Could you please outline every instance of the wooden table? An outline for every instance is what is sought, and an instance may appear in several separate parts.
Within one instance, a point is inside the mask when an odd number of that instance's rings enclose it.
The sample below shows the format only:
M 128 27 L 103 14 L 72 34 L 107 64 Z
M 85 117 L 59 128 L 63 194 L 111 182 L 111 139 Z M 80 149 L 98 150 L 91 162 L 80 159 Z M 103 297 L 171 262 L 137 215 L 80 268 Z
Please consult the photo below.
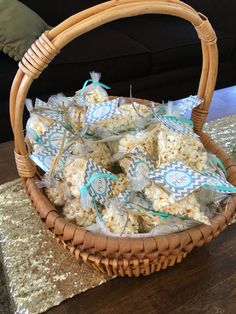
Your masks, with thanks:
M 218 314 L 223 313 L 227 314 L 236 313 L 236 224 L 230 226 L 218 237 L 208 244 L 200 248 L 194 249 L 186 258 L 183 262 L 165 270 L 147 277 L 133 278 L 116 278 L 105 284 L 74 297 L 64 302 L 60 305 L 47 311 L 46 314 L 76 314 L 99 313 L 103 314 L 110 313 L 114 314 L 135 313 L 155 313 L 159 314 L 176 313 L 203 313 Z M 16 173 L 13 156 L 13 142 L 0 144 L 0 183 L 16 178 Z

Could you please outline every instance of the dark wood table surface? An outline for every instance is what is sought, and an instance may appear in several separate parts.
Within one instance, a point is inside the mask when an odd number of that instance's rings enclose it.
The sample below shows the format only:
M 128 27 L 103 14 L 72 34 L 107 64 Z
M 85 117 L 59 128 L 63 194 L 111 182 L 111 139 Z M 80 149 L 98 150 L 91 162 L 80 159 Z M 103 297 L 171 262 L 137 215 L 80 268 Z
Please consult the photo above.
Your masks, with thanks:
M 46 314 L 62 314 L 109 313 L 116 314 L 123 313 L 156 313 L 160 314 L 173 313 L 207 313 L 218 314 L 223 313 L 227 314 L 236 313 L 236 223 L 226 229 L 223 233 L 211 242 L 200 248 L 195 249 L 179 264 L 160 272 L 147 277 L 133 278 L 116 278 L 99 287 L 90 290 L 63 302 L 62 304 L 47 311 Z M 17 177 L 14 163 L 13 150 L 13 142 L 0 144 L 0 184 Z

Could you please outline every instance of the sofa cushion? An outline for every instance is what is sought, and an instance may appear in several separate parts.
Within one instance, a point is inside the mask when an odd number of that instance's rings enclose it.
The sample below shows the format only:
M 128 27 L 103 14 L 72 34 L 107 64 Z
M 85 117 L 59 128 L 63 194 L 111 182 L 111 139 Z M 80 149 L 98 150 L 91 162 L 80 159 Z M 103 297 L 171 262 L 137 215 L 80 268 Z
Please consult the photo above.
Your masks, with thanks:
M 120 31 L 143 45 L 150 50 L 151 56 L 151 72 L 154 73 L 160 71 L 182 67 L 198 65 L 201 63 L 201 50 L 199 40 L 195 31 L 191 24 L 185 21 L 175 17 L 156 15 L 145 15 L 137 17 L 129 18 L 124 20 L 112 22 L 112 28 Z M 230 59 L 233 53 L 235 42 L 235 38 L 230 34 L 217 31 L 220 62 Z
M 0 0 L 0 50 L 7 54 L 16 60 L 20 60 L 26 51 L 31 45 L 49 26 L 36 13 L 20 2 L 15 0 Z

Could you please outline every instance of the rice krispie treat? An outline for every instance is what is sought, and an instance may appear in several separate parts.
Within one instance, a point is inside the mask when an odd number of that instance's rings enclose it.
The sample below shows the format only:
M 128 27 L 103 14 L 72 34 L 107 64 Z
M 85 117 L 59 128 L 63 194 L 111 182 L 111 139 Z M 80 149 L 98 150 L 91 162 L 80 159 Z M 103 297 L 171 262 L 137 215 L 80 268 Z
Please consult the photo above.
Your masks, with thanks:
M 139 218 L 134 212 L 130 210 L 122 209 L 118 210 L 113 204 L 110 204 L 103 212 L 102 217 L 107 228 L 112 232 L 118 234 L 124 233 L 125 234 L 132 234 L 139 233 Z
M 101 90 L 99 86 L 97 86 L 90 90 L 91 91 L 86 92 L 85 97 L 87 103 L 89 104 L 93 104 L 100 103 L 107 100 L 108 98 L 108 96 L 106 92 L 104 94 L 104 90 Z
M 148 212 L 140 209 L 139 212 L 136 213 L 140 218 L 139 232 L 142 233 L 150 232 L 153 228 L 162 223 L 165 223 L 165 221 L 161 220 L 159 216 L 155 216 Z
M 123 136 L 118 142 L 118 144 L 114 145 L 113 148 L 116 155 L 120 154 L 120 158 L 119 162 L 125 173 L 127 173 L 130 163 L 132 156 L 132 152 L 135 147 L 139 146 L 148 157 L 152 160 L 158 160 L 157 141 L 157 135 L 159 131 L 160 126 L 156 125 L 154 128 L 136 132 L 129 133 Z
M 88 140 L 84 140 L 84 144 L 79 141 L 73 145 L 72 150 L 72 154 L 79 157 L 80 158 L 88 159 L 89 158 L 93 159 L 93 160 L 104 168 L 108 169 L 111 165 L 111 153 L 109 149 L 105 143 L 100 143 Z
M 120 114 L 112 116 L 111 118 L 102 121 L 96 122 L 97 127 L 105 128 L 111 131 L 116 132 L 120 132 L 125 131 L 139 127 L 143 128 L 146 124 L 147 126 L 147 120 L 144 124 L 145 117 L 146 118 L 149 116 L 151 112 L 149 107 L 145 105 L 137 103 L 133 103 L 133 107 L 131 104 L 123 104 L 119 106 L 119 108 Z M 142 120 L 142 125 L 141 123 Z
M 63 206 L 67 200 L 70 196 L 70 194 L 68 186 L 67 187 L 66 183 L 59 181 L 55 181 L 55 184 L 51 187 L 49 187 L 45 188 L 45 191 L 49 199 L 54 205 L 59 206 Z
M 125 174 L 121 173 L 120 173 L 116 175 L 119 179 L 120 180 L 119 182 L 115 181 L 112 182 L 112 197 L 118 196 L 121 193 L 127 188 L 129 183 L 127 179 Z
M 200 204 L 198 200 L 196 192 L 194 192 L 177 202 L 166 192 L 162 188 L 158 186 L 154 183 L 150 183 L 152 184 L 144 189 L 145 194 L 148 199 L 152 202 L 154 211 L 159 211 L 166 212 L 170 214 L 183 217 L 192 219 L 209 225 L 210 222 L 207 216 L 201 210 Z
M 31 145 L 32 145 L 33 151 L 38 152 L 42 151 L 43 147 L 41 144 L 40 138 L 48 128 L 52 125 L 54 121 L 51 119 L 40 115 L 36 113 L 31 113 L 29 118 L 26 124 L 26 135 Z
M 80 189 L 84 184 L 84 177 L 86 169 L 87 164 L 87 160 L 81 158 L 77 158 L 74 156 L 70 156 L 67 160 L 63 173 L 64 179 L 65 181 L 68 185 L 70 189 L 72 196 L 76 198 L 80 198 Z
M 103 84 L 99 83 L 101 77 L 101 73 L 98 73 L 93 71 L 91 72 L 90 73 L 91 79 L 85 82 L 88 83 L 89 81 L 92 82 L 92 83 L 88 85 L 81 90 L 77 92 L 76 91 L 76 95 L 84 96 L 88 105 L 91 104 L 101 103 L 102 102 L 107 100 L 108 99 L 108 95 L 106 91 L 102 86 L 107 87 Z
M 191 167 L 194 171 L 202 172 L 207 169 L 207 162 L 208 156 L 201 141 L 199 141 L 189 136 L 183 135 L 176 132 L 169 131 L 168 129 L 162 126 L 160 131 L 157 136 L 158 149 L 158 153 L 161 159 L 161 164 L 169 163 L 175 160 L 179 160 L 183 162 L 187 166 Z
M 92 208 L 81 208 L 80 201 L 79 199 L 73 198 L 75 199 L 68 200 L 65 205 L 63 209 L 63 213 L 66 218 L 71 221 L 75 220 L 78 225 L 80 226 L 87 227 L 95 223 L 96 221 L 96 213 L 94 209 Z

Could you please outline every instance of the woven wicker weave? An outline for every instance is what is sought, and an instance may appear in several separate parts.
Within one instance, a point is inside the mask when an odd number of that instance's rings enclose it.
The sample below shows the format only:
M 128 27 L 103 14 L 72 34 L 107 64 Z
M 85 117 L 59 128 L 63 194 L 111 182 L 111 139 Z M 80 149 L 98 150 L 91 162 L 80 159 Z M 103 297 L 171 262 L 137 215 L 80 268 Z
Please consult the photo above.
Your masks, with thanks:
M 19 65 L 19 69 L 16 75 L 12 86 L 10 98 L 10 108 L 11 122 L 15 140 L 15 153 L 17 168 L 31 200 L 41 218 L 46 225 L 57 237 L 59 241 L 78 259 L 90 264 L 96 269 L 109 275 L 132 276 L 147 275 L 178 263 L 196 246 L 200 246 L 209 241 L 227 227 L 236 210 L 236 196 L 232 195 L 231 201 L 227 205 L 227 210 L 213 218 L 211 226 L 201 225 L 186 231 L 166 236 L 159 236 L 147 238 L 116 238 L 95 234 L 69 222 L 59 215 L 56 210 L 35 184 L 36 176 L 36 168 L 29 158 L 27 149 L 24 141 L 23 124 L 23 117 L 24 103 L 29 89 L 34 79 L 36 79 L 65 45 L 81 35 L 105 23 L 121 18 L 152 13 L 167 14 L 180 17 L 190 22 L 197 32 L 201 42 L 203 61 L 202 70 L 197 97 L 204 99 L 203 103 L 193 110 L 192 115 L 195 130 L 199 135 L 206 149 L 217 155 L 223 161 L 228 173 L 228 180 L 236 186 L 236 167 L 227 154 L 210 139 L 202 130 L 208 111 L 215 85 L 218 63 L 218 56 L 215 33 L 206 17 L 184 3 L 176 0 L 120 0 L 106 2 L 76 14 L 54 28 L 44 33 L 31 47 L 25 54 Z

